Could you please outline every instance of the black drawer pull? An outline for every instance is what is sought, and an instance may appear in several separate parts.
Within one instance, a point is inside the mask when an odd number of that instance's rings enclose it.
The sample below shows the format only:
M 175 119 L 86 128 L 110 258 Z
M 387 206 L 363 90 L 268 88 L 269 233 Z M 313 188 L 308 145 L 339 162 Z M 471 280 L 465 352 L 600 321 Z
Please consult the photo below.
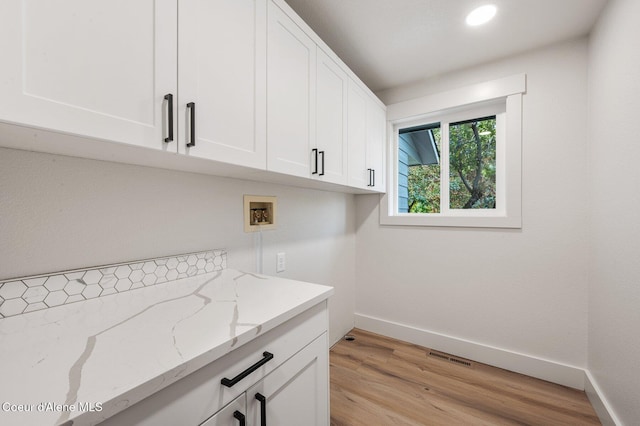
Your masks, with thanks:
M 266 421 L 266 397 L 259 393 L 257 393 L 254 398 L 260 402 L 260 413 L 261 411 L 260 420 L 261 418 L 260 426 L 267 426 Z
M 315 168 L 312 174 L 318 174 L 318 149 L 314 148 L 313 150 L 312 148 L 312 153 L 314 156 Z
M 163 97 L 167 101 L 168 109 L 167 117 L 168 127 L 168 137 L 165 138 L 164 141 L 166 143 L 172 142 L 174 137 L 173 122 L 173 94 L 168 94 Z
M 245 426 L 246 424 L 245 415 L 238 411 L 235 411 L 233 415 L 235 419 L 237 419 L 239 422 L 239 426 Z
M 325 151 L 319 151 L 319 153 L 322 157 L 321 166 L 322 172 L 318 174 L 320 175 L 318 176 L 324 176 L 325 174 Z
M 255 371 L 262 366 L 275 357 L 272 353 L 266 351 L 263 354 L 263 358 L 259 361 L 232 379 L 224 378 L 221 380 L 221 384 L 227 387 L 232 387 L 250 374 Z
M 190 140 L 191 141 L 186 144 L 187 147 L 194 147 L 196 144 L 195 121 L 196 117 L 195 116 L 196 113 L 195 108 L 195 104 L 194 102 L 190 102 L 186 105 L 190 112 Z

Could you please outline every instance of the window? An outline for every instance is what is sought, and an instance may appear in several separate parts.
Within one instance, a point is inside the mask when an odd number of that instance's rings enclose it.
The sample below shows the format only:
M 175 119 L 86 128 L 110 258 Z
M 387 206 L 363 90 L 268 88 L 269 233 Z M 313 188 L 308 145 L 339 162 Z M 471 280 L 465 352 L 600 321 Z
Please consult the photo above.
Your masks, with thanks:
M 504 189 L 498 179 L 503 169 L 497 157 L 503 146 L 503 124 L 504 106 L 496 105 L 480 110 L 456 115 L 442 116 L 439 121 L 416 125 L 407 124 L 396 125 L 398 157 L 397 180 L 398 213 L 423 214 L 463 214 L 459 210 L 486 210 L 496 211 L 502 208 Z M 482 112 L 496 112 L 489 116 L 477 116 Z M 463 117 L 477 117 L 460 120 Z
M 389 160 L 389 188 L 381 200 L 381 224 L 394 225 L 506 227 L 517 228 L 521 227 L 521 101 L 525 80 L 522 75 L 468 87 L 452 92 L 388 106 L 388 116 L 390 123 Z M 424 108 L 440 105 L 444 107 L 439 110 Z
M 497 163 L 496 159 L 497 143 L 496 115 L 449 123 L 431 123 L 415 127 L 403 127 L 398 130 L 398 213 L 438 213 L 459 209 L 496 209 L 497 187 L 496 183 Z M 448 132 L 441 132 L 441 127 L 448 127 Z M 448 167 L 440 165 L 441 158 Z M 443 143 L 448 149 L 442 150 Z
M 440 161 L 441 141 L 440 122 L 416 127 L 402 128 L 398 133 L 398 211 L 402 213 L 439 213 L 441 196 L 441 172 Z

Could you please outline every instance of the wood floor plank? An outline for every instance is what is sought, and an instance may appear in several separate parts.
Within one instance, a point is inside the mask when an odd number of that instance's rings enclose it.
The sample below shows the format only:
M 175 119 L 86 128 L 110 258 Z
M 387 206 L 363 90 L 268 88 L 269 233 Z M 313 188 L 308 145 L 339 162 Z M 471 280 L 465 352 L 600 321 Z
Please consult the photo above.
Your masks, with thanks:
M 355 337 L 355 341 L 342 340 L 332 348 L 330 354 L 331 376 L 331 426 L 358 426 L 487 425 L 600 425 L 597 416 L 583 392 L 479 363 L 457 358 L 468 366 L 430 355 L 430 349 L 356 329 L 349 333 Z

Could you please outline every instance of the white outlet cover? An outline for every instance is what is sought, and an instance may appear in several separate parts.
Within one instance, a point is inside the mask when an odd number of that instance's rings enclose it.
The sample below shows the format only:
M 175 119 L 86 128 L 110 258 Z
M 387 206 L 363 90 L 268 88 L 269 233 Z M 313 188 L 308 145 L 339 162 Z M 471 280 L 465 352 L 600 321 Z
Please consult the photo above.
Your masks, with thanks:
M 284 272 L 286 268 L 286 253 L 282 252 L 277 254 L 276 272 Z

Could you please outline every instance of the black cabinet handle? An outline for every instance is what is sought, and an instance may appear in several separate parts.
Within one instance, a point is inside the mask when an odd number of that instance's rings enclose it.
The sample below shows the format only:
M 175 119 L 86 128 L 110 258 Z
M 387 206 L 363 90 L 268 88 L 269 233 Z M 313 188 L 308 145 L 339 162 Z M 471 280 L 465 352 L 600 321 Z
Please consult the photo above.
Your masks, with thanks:
M 318 176 L 323 176 L 325 173 L 325 151 L 319 151 L 319 155 L 320 154 L 322 158 L 321 163 L 321 168 L 322 172 L 318 174 L 320 175 Z
M 318 149 L 314 148 L 313 150 L 312 148 L 312 154 L 313 152 L 315 164 L 314 171 L 312 171 L 312 174 L 318 174 Z
M 263 354 L 263 358 L 259 361 L 242 372 L 232 379 L 224 378 L 221 380 L 221 384 L 227 387 L 231 387 L 238 383 L 250 374 L 275 357 L 272 353 L 266 351 Z
M 196 145 L 195 132 L 195 103 L 193 102 L 189 102 L 188 104 L 187 102 L 187 107 L 190 111 L 190 142 L 185 145 L 188 147 L 193 147 Z
M 371 168 L 367 169 L 369 176 L 369 181 L 367 186 L 370 187 L 372 186 L 372 173 L 373 169 L 369 169 Z
M 260 426 L 266 426 L 266 397 L 259 393 L 257 393 L 254 398 L 260 402 L 260 407 L 261 417 Z
M 371 169 L 372 171 L 372 182 L 371 186 L 374 187 L 375 187 L 376 178 L 375 171 L 376 173 L 375 169 Z
M 169 93 L 164 96 L 164 98 L 167 102 L 168 106 L 168 136 L 164 140 L 165 143 L 172 142 L 174 137 L 173 134 L 174 130 L 173 123 L 173 95 Z
M 235 419 L 239 420 L 239 426 L 246 426 L 245 414 L 244 416 L 240 411 L 235 411 L 233 415 Z

